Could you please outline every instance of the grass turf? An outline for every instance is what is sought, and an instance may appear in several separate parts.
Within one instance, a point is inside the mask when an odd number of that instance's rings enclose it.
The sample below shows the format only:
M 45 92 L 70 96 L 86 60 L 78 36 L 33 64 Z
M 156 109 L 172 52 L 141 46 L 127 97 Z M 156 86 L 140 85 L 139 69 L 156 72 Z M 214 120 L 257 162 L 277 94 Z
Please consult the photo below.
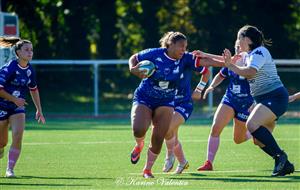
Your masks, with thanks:
M 5 157 L 0 160 L 0 190 L 19 189 L 75 189 L 195 189 L 234 190 L 259 189 L 286 190 L 300 189 L 300 131 L 299 124 L 279 124 L 274 131 L 274 135 L 283 149 L 288 153 L 290 161 L 295 164 L 296 173 L 283 177 L 270 177 L 273 167 L 273 160 L 266 155 L 249 141 L 239 145 L 234 144 L 232 138 L 232 127 L 225 127 L 221 137 L 221 144 L 214 163 L 214 172 L 197 172 L 196 168 L 205 161 L 207 140 L 210 128 L 208 124 L 201 124 L 194 122 L 180 128 L 180 139 L 191 167 L 181 175 L 165 174 L 161 172 L 164 161 L 165 147 L 155 164 L 153 170 L 155 178 L 148 180 L 141 178 L 141 172 L 145 161 L 146 149 L 144 149 L 139 163 L 133 166 L 128 158 L 134 144 L 130 127 L 128 121 L 124 122 L 88 120 L 82 120 L 70 121 L 58 120 L 49 122 L 42 127 L 34 122 L 28 122 L 24 136 L 22 153 L 15 169 L 18 178 L 14 179 L 4 178 L 7 157 L 8 145 L 5 151 Z M 148 131 L 145 148 L 148 144 L 150 131 Z

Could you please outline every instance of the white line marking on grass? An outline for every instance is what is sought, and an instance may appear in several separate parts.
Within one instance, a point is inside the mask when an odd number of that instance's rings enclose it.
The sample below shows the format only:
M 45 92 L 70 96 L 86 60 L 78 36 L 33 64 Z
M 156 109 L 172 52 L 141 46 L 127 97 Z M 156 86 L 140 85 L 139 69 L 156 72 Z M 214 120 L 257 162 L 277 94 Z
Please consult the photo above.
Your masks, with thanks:
M 103 141 L 85 142 L 25 142 L 22 144 L 27 145 L 33 145 L 31 146 L 40 145 L 71 145 L 75 144 L 77 145 L 79 144 L 83 145 L 103 144 L 122 144 L 126 143 L 130 144 L 134 144 L 134 140 L 130 141 Z M 207 140 L 181 140 L 181 142 L 186 143 L 198 143 L 207 142 Z M 300 141 L 300 139 L 298 138 L 292 138 L 286 139 L 278 138 L 277 141 Z M 225 142 L 234 141 L 231 139 L 222 139 L 222 141 L 227 141 Z
M 218 171 L 203 171 L 199 172 L 201 171 L 189 172 L 183 172 L 182 174 L 202 174 L 213 173 L 211 174 L 216 173 L 256 173 L 260 171 L 258 170 L 222 170 Z M 157 174 L 158 175 L 167 175 L 180 176 L 181 174 L 176 174 L 171 172 L 167 173 L 163 172 L 159 172 L 157 173 L 153 173 L 153 175 Z M 129 173 L 129 175 L 141 175 L 141 173 Z

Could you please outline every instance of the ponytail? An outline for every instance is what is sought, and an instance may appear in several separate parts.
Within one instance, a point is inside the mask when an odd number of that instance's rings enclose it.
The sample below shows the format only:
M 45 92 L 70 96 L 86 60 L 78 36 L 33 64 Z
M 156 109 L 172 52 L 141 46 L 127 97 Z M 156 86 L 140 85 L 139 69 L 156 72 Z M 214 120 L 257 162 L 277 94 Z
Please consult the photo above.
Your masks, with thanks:
M 11 47 L 17 43 L 17 42 L 21 41 L 21 39 L 17 37 L 0 37 L 0 46 L 7 47 Z

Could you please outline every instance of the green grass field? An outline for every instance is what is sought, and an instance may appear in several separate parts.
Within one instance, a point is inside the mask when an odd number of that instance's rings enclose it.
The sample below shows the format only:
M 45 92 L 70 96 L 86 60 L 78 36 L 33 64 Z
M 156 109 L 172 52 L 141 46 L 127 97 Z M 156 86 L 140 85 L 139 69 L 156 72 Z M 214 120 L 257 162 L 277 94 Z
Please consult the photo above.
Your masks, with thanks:
M 240 190 L 253 189 L 261 190 L 265 189 L 280 190 L 300 190 L 300 131 L 299 124 L 281 124 L 275 129 L 274 134 L 282 148 L 289 154 L 289 158 L 295 165 L 296 170 L 294 174 L 283 177 L 270 177 L 273 166 L 273 160 L 267 156 L 250 141 L 240 145 L 234 145 L 232 138 L 232 127 L 225 128 L 221 137 L 221 145 L 214 164 L 215 171 L 209 172 L 197 172 L 196 168 L 205 161 L 207 140 L 210 128 L 208 124 L 200 124 L 196 121 L 184 126 L 180 130 L 180 136 L 190 167 L 183 175 L 165 174 L 161 172 L 165 153 L 165 146 L 153 169 L 155 178 L 148 180 L 142 178 L 141 173 L 145 160 L 146 151 L 144 150 L 141 159 L 137 165 L 131 165 L 129 158 L 129 154 L 134 144 L 129 123 L 129 120 L 121 122 L 96 120 L 86 121 L 79 120 L 69 121 L 57 120 L 49 121 L 46 125 L 42 126 L 30 121 L 25 132 L 21 157 L 15 169 L 18 179 L 10 179 L 4 178 L 7 156 L 0 160 L 0 190 L 31 189 L 70 189 L 74 190 L 80 189 L 171 189 L 232 190 L 236 189 Z M 147 145 L 149 141 L 149 130 L 146 141 Z M 9 148 L 6 148 L 6 155 Z

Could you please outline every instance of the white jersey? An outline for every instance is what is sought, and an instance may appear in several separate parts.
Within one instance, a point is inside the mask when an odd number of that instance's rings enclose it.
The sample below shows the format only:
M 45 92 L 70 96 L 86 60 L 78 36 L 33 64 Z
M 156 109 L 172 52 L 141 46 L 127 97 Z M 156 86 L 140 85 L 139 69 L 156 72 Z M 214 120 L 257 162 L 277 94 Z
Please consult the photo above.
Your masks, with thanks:
M 247 56 L 246 62 L 247 66 L 251 67 L 257 70 L 257 71 L 256 75 L 252 78 L 247 80 L 249 81 L 250 86 L 251 94 L 253 97 L 265 94 L 274 90 L 282 86 L 284 86 L 283 85 L 278 75 L 277 71 L 276 66 L 269 52 L 265 47 L 261 46 L 249 53 L 248 58 Z

